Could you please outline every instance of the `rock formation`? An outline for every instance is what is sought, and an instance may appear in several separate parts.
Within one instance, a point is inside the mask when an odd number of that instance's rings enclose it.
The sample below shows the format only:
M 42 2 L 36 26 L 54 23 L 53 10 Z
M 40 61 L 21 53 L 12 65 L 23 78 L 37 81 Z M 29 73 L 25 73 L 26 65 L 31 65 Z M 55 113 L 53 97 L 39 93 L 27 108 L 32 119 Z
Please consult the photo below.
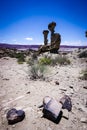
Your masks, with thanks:
M 44 36 L 44 45 L 39 48 L 38 52 L 39 54 L 45 52 L 50 51 L 52 53 L 58 53 L 58 49 L 59 49 L 61 41 L 61 37 L 59 33 L 53 33 L 55 32 L 54 28 L 55 29 L 56 24 L 57 23 L 53 22 L 48 25 L 49 32 L 48 30 L 44 30 L 43 32 Z M 50 44 L 48 44 L 48 40 L 47 37 L 50 30 L 51 33 Z
M 44 45 L 47 45 L 48 43 L 48 39 L 47 38 L 49 31 L 48 30 L 44 30 L 43 32 L 44 36 Z

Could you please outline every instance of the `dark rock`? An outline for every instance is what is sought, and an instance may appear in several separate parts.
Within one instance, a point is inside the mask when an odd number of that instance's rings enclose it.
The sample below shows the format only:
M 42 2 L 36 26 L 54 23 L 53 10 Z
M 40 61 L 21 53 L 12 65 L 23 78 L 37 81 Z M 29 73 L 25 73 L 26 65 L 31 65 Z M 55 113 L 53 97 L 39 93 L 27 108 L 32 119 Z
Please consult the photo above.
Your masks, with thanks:
M 87 86 L 82 87 L 85 89 L 87 89 Z
M 68 86 L 72 89 L 73 89 L 73 86 Z
M 67 91 L 67 89 L 65 88 L 62 89 L 61 87 L 60 90 L 65 91 Z
M 86 108 L 87 106 L 87 100 L 85 106 Z
M 25 112 L 22 110 L 17 110 L 14 108 L 12 108 L 12 109 L 8 111 L 7 116 L 6 115 L 8 122 L 8 124 L 13 124 L 17 123 L 21 121 L 25 118 Z
M 66 95 L 60 99 L 60 103 L 62 103 L 62 108 L 64 109 L 68 109 L 66 110 L 71 111 L 72 107 L 72 103 L 70 97 Z
M 54 83 L 57 85 L 59 85 L 59 82 L 57 81 Z
M 30 94 L 30 91 L 26 93 L 26 94 Z

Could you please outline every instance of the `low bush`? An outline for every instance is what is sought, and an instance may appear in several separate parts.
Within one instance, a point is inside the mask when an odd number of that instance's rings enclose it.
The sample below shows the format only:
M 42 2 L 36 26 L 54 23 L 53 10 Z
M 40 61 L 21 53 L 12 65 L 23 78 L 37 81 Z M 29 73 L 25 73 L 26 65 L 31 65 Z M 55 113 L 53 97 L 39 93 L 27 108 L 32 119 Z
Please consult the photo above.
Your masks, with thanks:
M 22 63 L 25 62 L 25 57 L 23 53 L 16 53 L 15 58 L 17 58 L 17 62 L 20 64 L 24 64 Z
M 37 79 L 44 78 L 44 73 L 46 69 L 46 66 L 38 64 L 33 64 L 35 65 L 32 65 L 30 70 L 31 76 L 30 78 L 33 79 Z
M 40 65 L 50 65 L 52 61 L 53 60 L 49 57 L 42 57 L 44 58 L 40 58 L 38 62 L 39 62 Z
M 87 50 L 84 51 L 80 53 L 79 53 L 78 57 L 81 58 L 87 58 Z
M 82 70 L 82 77 L 81 75 L 80 79 L 85 80 L 87 80 L 87 70 L 86 68 L 83 72 Z
M 31 58 L 29 58 L 27 62 L 28 65 L 30 66 L 34 65 L 34 60 Z
M 69 58 L 63 55 L 60 55 L 55 58 L 49 57 L 44 57 L 40 59 L 39 58 L 39 62 L 38 60 L 39 64 L 44 65 L 53 65 L 53 66 L 58 64 L 61 65 L 67 65 L 71 63 L 69 59 L 67 59 Z
M 52 60 L 52 65 L 58 64 L 61 65 L 67 65 L 71 63 L 69 59 L 65 56 L 61 55 L 59 55 L 59 56 Z

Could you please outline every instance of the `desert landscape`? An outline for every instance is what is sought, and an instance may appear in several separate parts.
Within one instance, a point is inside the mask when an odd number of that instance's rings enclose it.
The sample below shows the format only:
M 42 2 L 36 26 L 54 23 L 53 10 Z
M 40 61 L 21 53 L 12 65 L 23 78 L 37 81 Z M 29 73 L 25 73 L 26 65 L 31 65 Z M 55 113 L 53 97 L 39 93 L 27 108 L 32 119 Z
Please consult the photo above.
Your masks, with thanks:
M 14 52 L 10 49 L 6 53 L 6 49 L 4 50 L 0 49 L 0 130 L 54 130 L 59 130 L 57 129 L 64 130 L 87 130 L 87 49 L 74 49 L 70 52 L 65 52 L 61 51 L 57 54 L 53 54 L 49 52 L 47 52 L 43 54 L 41 54 L 37 57 L 34 56 L 32 52 L 27 53 L 24 58 L 26 59 L 22 62 L 21 62 L 11 54 Z M 65 95 L 67 95 L 71 98 L 72 104 L 72 109 L 69 113 L 66 109 L 62 109 L 63 115 L 59 123 L 57 124 L 45 118 L 43 118 L 43 116 L 42 107 L 40 110 L 39 106 L 43 104 L 43 99 L 45 96 L 49 96 L 58 100 Z M 7 112 L 12 108 L 21 109 L 25 112 L 25 116 L 24 120 L 15 124 L 11 125 L 9 125 L 6 117 Z M 35 69 L 35 65 L 39 62 L 39 68 L 36 68 Z M 41 67 L 42 67 L 42 71 L 38 69 Z M 64 59 L 61 61 L 62 57 Z M 42 65 L 44 64 L 44 68 Z M 48 60 L 51 59 L 51 61 Z M 60 59 L 59 61 L 57 60 Z

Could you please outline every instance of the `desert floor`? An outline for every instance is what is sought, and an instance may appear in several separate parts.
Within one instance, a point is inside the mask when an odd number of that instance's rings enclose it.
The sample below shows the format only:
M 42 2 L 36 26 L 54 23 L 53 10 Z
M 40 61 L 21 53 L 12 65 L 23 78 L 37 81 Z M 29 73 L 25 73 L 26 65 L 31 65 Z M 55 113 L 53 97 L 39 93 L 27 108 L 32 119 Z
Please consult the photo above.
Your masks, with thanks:
M 65 65 L 61 66 L 57 65 L 53 66 L 49 66 L 46 75 L 46 80 L 37 79 L 36 81 L 30 79 L 29 73 L 30 73 L 28 64 L 24 63 L 25 64 L 18 64 L 16 59 L 14 58 L 4 57 L 0 59 L 0 130 L 87 130 L 87 80 L 82 80 L 78 78 L 81 76 L 81 71 L 85 69 L 87 66 L 87 59 L 81 58 L 83 59 L 81 59 L 77 57 L 77 53 L 75 50 L 74 52 L 67 54 L 67 55 L 71 61 L 71 65 Z M 37 106 L 41 105 L 45 96 L 49 96 L 54 98 L 59 99 L 65 94 L 69 96 L 71 98 L 72 102 L 72 111 L 70 112 L 63 110 L 65 114 L 65 116 L 69 119 L 66 119 L 62 117 L 60 122 L 57 124 L 45 118 L 41 118 L 43 114 L 41 110 Z M 7 111 L 11 108 L 22 109 L 24 110 L 26 115 L 25 119 L 21 122 L 17 123 L 14 125 L 8 125 L 7 118 L 6 120 L 6 115 Z M 57 82 L 55 81 L 59 82 L 59 85 L 55 83 Z

